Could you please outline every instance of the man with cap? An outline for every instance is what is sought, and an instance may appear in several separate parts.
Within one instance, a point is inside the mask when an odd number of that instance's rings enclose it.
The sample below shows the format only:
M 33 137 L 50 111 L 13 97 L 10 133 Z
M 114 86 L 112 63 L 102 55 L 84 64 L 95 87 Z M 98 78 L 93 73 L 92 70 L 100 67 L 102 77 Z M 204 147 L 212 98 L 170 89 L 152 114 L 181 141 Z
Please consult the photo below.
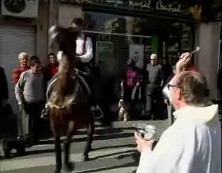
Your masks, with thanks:
M 154 101 L 159 101 L 161 94 L 161 87 L 163 84 L 163 75 L 162 66 L 158 64 L 158 59 L 157 54 L 151 54 L 150 58 L 150 62 L 151 63 L 147 64 L 145 71 L 146 76 L 145 79 L 146 83 L 145 96 L 146 99 L 145 110 L 142 116 L 145 118 L 148 118 L 154 114 Z

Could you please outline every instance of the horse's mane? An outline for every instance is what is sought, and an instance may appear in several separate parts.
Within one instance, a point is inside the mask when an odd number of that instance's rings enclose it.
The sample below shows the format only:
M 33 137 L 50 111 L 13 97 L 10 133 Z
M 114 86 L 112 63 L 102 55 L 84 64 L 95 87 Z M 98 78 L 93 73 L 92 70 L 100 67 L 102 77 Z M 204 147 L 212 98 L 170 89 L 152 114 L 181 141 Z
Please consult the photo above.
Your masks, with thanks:
M 63 52 L 61 60 L 60 60 L 58 73 L 56 75 L 56 79 L 57 77 L 56 83 L 53 88 L 52 92 L 49 98 L 49 102 L 53 105 L 56 105 L 59 109 L 68 108 L 69 108 L 72 103 L 73 98 L 73 94 L 76 86 L 76 80 L 73 73 L 76 62 L 75 54 L 76 48 L 76 39 L 78 35 L 78 31 L 77 33 L 73 28 L 69 28 L 57 27 L 50 31 L 51 36 L 53 36 L 51 42 L 56 41 L 59 47 L 59 50 Z

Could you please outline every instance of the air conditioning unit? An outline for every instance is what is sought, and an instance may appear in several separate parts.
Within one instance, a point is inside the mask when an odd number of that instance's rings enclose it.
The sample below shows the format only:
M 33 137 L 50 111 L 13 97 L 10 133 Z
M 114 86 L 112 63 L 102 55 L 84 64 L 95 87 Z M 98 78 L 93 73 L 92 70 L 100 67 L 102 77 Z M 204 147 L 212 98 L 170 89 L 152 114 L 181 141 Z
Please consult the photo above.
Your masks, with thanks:
M 21 17 L 28 18 L 34 18 L 38 17 L 38 8 L 39 0 L 1 0 L 1 7 L 2 15 L 7 16 Z

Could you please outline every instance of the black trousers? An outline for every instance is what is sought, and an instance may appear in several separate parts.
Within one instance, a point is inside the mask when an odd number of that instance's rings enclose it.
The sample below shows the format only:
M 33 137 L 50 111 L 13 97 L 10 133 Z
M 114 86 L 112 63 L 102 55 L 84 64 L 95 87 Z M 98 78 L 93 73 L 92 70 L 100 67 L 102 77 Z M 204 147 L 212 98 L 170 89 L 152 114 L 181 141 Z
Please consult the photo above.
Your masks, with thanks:
M 41 128 L 41 120 L 40 118 L 41 112 L 44 107 L 45 102 L 43 101 L 38 101 L 40 102 L 32 103 L 25 103 L 24 106 L 24 111 L 28 114 L 29 118 L 29 136 L 35 140 L 39 140 Z
M 161 92 L 160 87 L 152 84 L 148 84 L 146 85 L 145 98 L 146 96 L 145 112 L 151 114 L 155 113 L 155 108 L 154 110 L 155 104 L 156 103 L 160 100 L 161 100 Z

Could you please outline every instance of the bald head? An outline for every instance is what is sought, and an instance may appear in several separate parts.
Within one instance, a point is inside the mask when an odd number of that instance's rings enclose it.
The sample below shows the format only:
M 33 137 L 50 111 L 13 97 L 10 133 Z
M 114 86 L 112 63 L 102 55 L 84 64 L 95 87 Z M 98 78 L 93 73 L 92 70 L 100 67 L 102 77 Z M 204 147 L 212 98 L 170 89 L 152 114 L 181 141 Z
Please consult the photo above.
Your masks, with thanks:
M 151 54 L 150 59 L 157 59 L 157 54 Z
M 157 54 L 151 54 L 150 59 L 150 64 L 153 66 L 157 65 L 157 58 L 158 60 Z

